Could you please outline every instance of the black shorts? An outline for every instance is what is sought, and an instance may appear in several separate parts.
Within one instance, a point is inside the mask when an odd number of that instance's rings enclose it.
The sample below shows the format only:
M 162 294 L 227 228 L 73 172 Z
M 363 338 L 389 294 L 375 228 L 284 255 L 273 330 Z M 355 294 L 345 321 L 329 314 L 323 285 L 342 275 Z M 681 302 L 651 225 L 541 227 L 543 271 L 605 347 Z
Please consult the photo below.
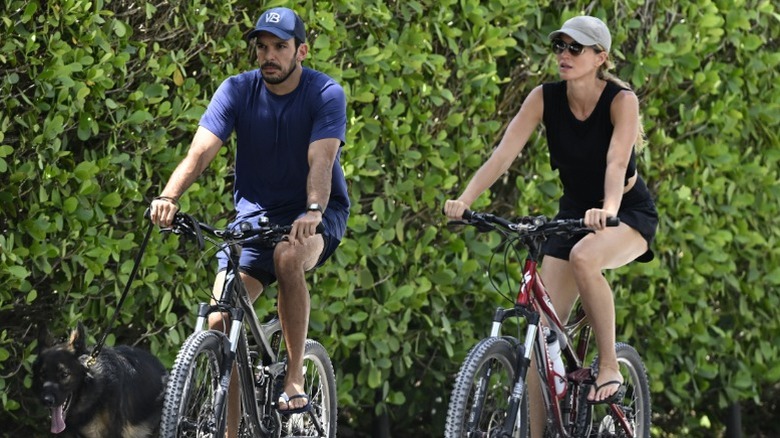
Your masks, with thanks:
M 648 250 L 635 260 L 641 262 L 648 262 L 654 259 L 654 254 L 650 247 L 655 236 L 658 224 L 658 217 L 654 202 L 644 181 L 639 176 L 633 188 L 623 195 L 618 215 L 621 221 L 639 232 L 648 244 Z M 572 247 L 586 235 L 582 234 L 571 237 L 559 236 L 555 235 L 548 238 L 543 247 L 543 254 L 568 261 Z M 584 207 L 565 195 L 559 199 L 559 211 L 555 219 L 574 219 L 583 218 L 586 211 L 597 206 Z

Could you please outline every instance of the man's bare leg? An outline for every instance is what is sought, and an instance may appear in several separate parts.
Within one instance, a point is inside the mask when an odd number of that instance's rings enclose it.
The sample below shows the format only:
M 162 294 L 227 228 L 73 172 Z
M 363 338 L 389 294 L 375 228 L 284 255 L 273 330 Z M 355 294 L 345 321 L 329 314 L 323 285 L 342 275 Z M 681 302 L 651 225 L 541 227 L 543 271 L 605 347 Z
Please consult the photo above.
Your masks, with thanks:
M 241 415 L 240 404 L 240 395 L 238 389 L 239 382 L 238 377 L 237 368 L 234 363 L 228 390 L 226 438 L 237 438 L 240 419 Z M 261 282 L 248 275 L 241 273 L 241 277 L 248 292 L 251 302 L 255 301 L 263 291 L 263 286 Z M 229 315 L 215 313 L 209 316 L 209 325 L 210 329 L 217 330 L 229 333 L 230 323 Z M 217 274 L 213 288 L 213 297 L 221 297 L 226 274 L 226 271 L 222 271 Z
M 324 241 L 321 235 L 316 235 L 306 239 L 305 243 L 282 243 L 277 246 L 274 256 L 275 269 L 278 282 L 278 311 L 288 356 L 284 392 L 290 397 L 300 394 L 305 394 L 303 370 L 303 358 L 309 322 L 310 306 L 310 295 L 305 279 L 305 272 L 315 266 L 324 247 Z M 286 403 L 280 401 L 280 410 L 303 408 L 309 401 L 305 398 L 295 398 Z

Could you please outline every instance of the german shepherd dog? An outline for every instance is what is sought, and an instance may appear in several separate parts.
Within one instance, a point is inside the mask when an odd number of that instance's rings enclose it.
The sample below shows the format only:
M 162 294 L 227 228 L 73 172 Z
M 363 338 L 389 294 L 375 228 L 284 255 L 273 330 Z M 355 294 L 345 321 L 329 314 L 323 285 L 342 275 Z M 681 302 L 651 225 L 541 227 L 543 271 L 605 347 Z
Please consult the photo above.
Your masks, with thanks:
M 50 345 L 48 330 L 43 327 L 39 332 L 38 354 L 33 366 L 33 388 L 44 405 L 51 410 L 51 432 L 69 437 L 98 438 L 138 438 L 156 435 L 160 420 L 167 371 L 158 359 L 146 351 L 128 346 L 104 347 L 93 362 L 86 345 L 85 329 L 80 322 L 66 342 Z

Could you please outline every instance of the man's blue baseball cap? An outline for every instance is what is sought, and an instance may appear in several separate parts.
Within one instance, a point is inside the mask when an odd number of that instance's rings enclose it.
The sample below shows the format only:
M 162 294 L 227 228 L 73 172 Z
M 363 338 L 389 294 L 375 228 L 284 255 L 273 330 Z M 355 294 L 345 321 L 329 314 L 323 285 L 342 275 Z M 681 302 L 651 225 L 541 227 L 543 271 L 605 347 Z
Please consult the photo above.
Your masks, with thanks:
M 263 13 L 258 20 L 254 29 L 247 35 L 247 39 L 252 39 L 258 36 L 259 32 L 269 32 L 278 37 L 285 40 L 296 38 L 302 42 L 306 42 L 306 33 L 305 26 L 302 19 L 292 10 L 287 8 L 280 7 L 268 10 Z

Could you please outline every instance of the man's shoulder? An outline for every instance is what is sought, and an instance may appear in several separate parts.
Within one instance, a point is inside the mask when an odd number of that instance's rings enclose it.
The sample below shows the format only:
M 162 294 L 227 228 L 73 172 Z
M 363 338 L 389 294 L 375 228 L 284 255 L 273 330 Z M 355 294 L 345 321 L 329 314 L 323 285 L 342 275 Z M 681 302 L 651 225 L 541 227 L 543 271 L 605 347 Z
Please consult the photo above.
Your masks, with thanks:
M 261 80 L 261 76 L 258 74 L 258 70 L 253 70 L 242 72 L 235 75 L 230 76 L 224 80 L 223 84 L 231 87 L 240 89 L 253 87 Z
M 312 69 L 305 67 L 303 69 L 304 80 L 309 83 L 313 85 L 315 89 L 322 90 L 331 87 L 337 87 L 338 89 L 342 89 L 341 85 L 333 78 L 326 74 L 317 70 Z

